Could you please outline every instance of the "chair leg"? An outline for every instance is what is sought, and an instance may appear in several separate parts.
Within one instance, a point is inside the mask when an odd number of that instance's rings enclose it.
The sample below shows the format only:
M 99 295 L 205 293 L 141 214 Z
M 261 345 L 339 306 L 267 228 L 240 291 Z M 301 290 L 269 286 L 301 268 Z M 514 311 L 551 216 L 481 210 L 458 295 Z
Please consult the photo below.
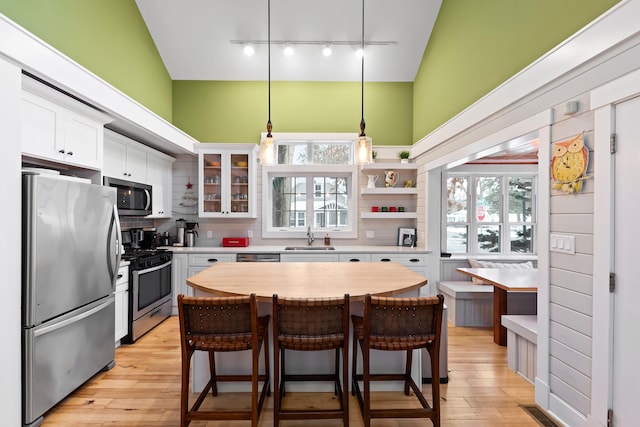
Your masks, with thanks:
M 264 353 L 265 369 L 265 379 L 266 395 L 270 397 L 270 389 L 271 391 L 270 384 L 270 369 L 269 356 L 268 337 L 265 336 L 263 343 L 264 348 L 263 349 Z
M 258 423 L 258 388 L 259 366 L 259 354 L 260 348 L 252 348 L 252 355 L 251 394 L 251 427 L 257 427 Z
M 364 427 L 370 427 L 371 419 L 370 384 L 370 350 L 363 349 L 363 374 L 364 402 L 363 417 Z
M 335 376 L 334 383 L 334 395 L 341 397 L 340 394 L 341 389 L 340 385 L 339 362 L 340 355 L 339 352 L 340 348 L 336 348 L 335 350 L 334 365 L 334 378 Z
M 404 386 L 404 392 L 407 397 L 410 393 L 410 386 L 412 366 L 412 360 L 413 350 L 407 350 L 406 353 L 405 377 Z
M 352 376 L 351 381 L 352 379 L 352 385 L 351 389 L 352 391 L 352 395 L 355 396 L 356 392 L 357 383 L 356 385 L 357 377 L 357 342 L 358 342 L 356 334 L 354 332 L 352 340 Z
M 343 415 L 343 427 L 349 427 L 349 405 L 348 384 L 349 386 L 348 374 L 349 362 L 347 353 L 348 345 L 348 339 L 346 339 L 341 348 L 342 352 L 342 365 L 343 390 L 341 390 L 341 396 Z
M 432 408 L 435 412 L 435 416 L 431 419 L 434 427 L 440 427 L 440 384 L 439 361 L 438 354 L 433 354 L 435 353 L 434 348 L 430 346 L 427 350 L 430 356 L 431 363 L 432 381 Z
M 211 388 L 212 396 L 217 396 L 218 392 L 217 387 L 217 382 L 215 360 L 215 352 L 213 351 L 209 351 L 209 362 L 211 382 Z
M 189 410 L 189 385 L 190 363 L 191 357 L 194 352 L 190 352 L 186 355 L 187 356 L 183 355 L 182 364 L 181 392 L 180 423 L 181 427 L 187 427 L 190 421 L 187 418 L 187 414 Z
M 280 354 L 280 350 L 277 345 L 274 345 L 274 402 L 273 406 L 274 422 L 274 427 L 279 427 L 279 419 L 281 403 L 280 382 L 280 373 L 281 367 Z

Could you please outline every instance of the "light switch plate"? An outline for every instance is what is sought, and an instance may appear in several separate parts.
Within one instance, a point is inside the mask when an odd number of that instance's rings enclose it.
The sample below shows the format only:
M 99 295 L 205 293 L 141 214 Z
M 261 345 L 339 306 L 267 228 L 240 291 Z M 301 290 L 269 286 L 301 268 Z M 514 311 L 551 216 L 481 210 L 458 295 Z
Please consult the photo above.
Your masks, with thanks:
M 373 230 L 367 230 L 366 232 L 366 236 L 368 239 L 372 239 L 375 238 L 375 231 Z
M 555 234 L 550 234 L 550 251 L 563 253 L 570 254 L 575 254 L 575 236 Z

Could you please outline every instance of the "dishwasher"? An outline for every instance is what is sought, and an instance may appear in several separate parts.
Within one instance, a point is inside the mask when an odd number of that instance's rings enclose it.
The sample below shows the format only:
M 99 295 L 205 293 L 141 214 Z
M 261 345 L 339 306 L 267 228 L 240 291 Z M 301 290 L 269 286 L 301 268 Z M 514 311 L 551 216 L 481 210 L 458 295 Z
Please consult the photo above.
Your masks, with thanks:
M 280 262 L 280 253 L 238 253 L 236 260 L 238 262 Z

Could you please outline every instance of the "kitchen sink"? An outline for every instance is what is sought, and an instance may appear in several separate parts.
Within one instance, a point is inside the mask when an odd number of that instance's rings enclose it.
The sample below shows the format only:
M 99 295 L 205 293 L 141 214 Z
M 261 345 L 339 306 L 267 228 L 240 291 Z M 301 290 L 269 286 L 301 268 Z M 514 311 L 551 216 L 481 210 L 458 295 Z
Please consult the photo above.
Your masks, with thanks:
M 321 251 L 334 250 L 336 249 L 332 246 L 288 246 L 283 249 L 288 250 L 304 250 Z

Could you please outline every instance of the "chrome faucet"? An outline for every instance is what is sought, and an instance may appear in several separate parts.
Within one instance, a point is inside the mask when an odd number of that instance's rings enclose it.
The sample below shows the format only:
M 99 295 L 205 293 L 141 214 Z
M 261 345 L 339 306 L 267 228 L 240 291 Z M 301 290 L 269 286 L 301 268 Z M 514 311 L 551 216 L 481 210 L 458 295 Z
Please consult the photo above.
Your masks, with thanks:
M 315 238 L 312 232 L 311 233 L 311 228 L 312 227 L 308 226 L 307 232 L 307 236 L 308 244 L 310 247 L 315 239 Z

